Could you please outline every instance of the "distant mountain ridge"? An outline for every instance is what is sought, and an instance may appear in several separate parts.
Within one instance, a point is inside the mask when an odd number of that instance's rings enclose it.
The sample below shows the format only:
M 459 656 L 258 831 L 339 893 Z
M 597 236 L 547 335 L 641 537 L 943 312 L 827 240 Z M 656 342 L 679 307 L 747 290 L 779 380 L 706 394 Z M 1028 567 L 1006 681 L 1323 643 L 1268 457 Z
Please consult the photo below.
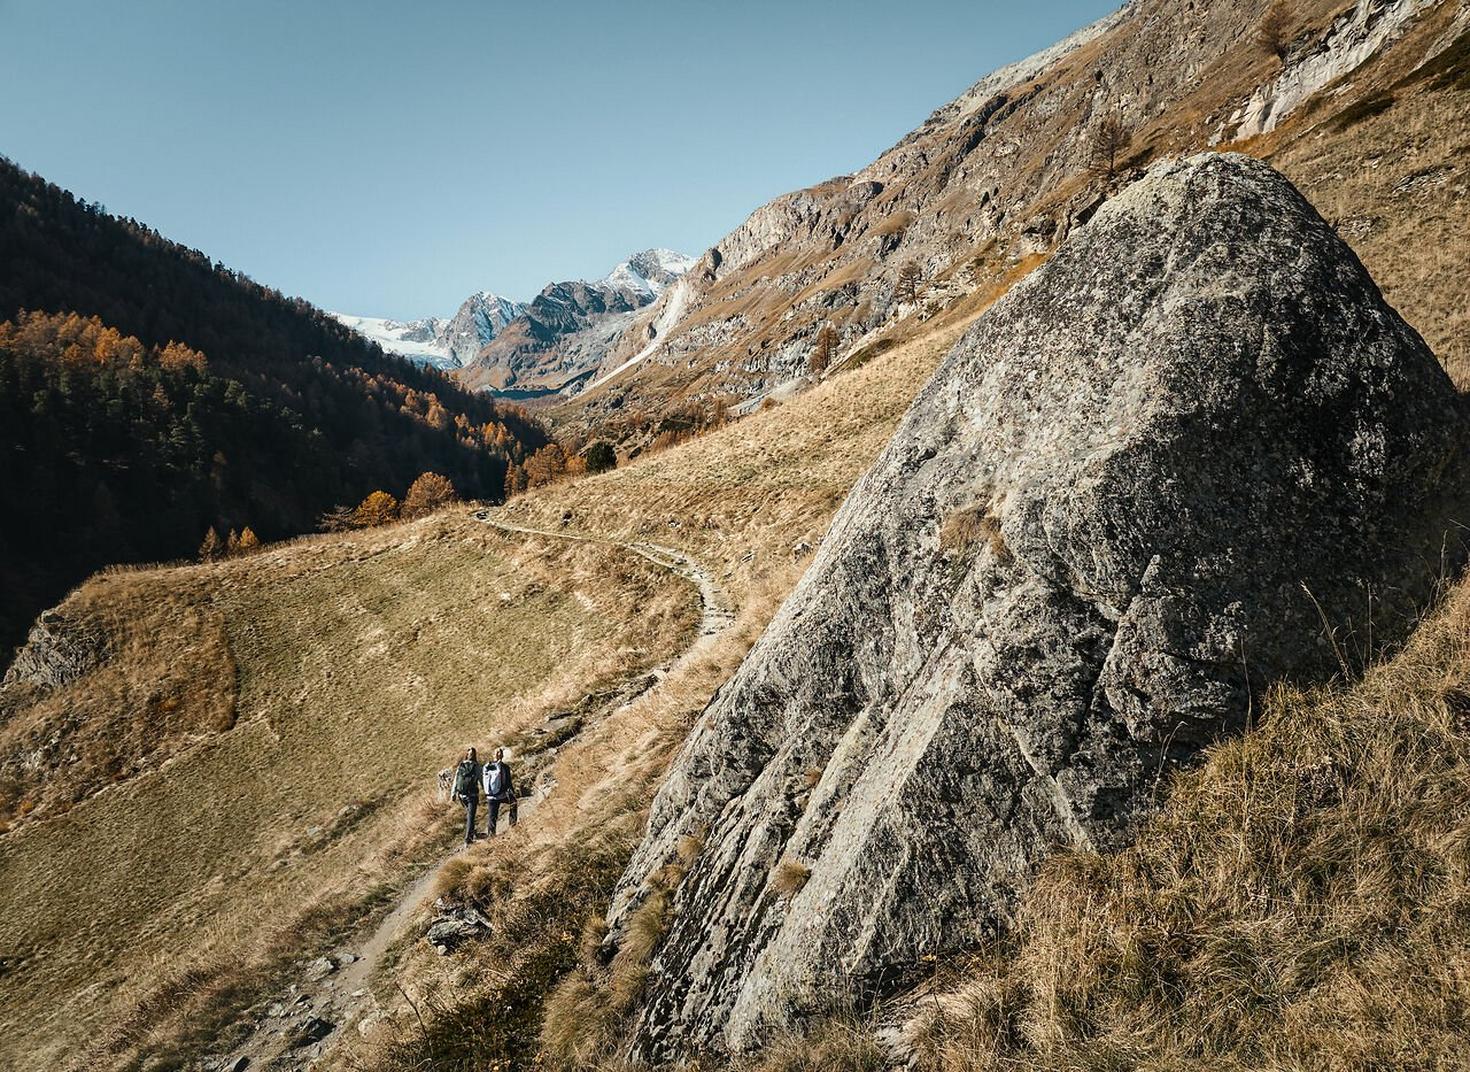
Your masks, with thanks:
M 451 318 L 429 317 L 406 321 L 333 313 L 333 317 L 390 352 L 446 370 L 467 370 L 459 375 L 468 386 L 533 395 L 555 392 L 588 376 L 621 337 L 628 315 L 650 304 L 694 265 L 695 259 L 669 249 L 653 248 L 634 253 L 598 280 L 570 280 L 550 283 L 528 304 L 486 290 L 469 296 Z

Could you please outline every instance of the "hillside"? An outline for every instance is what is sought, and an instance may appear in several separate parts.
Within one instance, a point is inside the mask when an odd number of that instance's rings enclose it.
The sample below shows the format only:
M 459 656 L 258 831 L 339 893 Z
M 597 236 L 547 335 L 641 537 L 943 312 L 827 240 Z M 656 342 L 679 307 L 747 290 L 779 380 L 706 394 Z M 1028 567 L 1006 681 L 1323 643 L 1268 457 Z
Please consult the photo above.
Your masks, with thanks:
M 0 931 L 5 999 L 0 1005 L 0 1067 L 167 1066 L 174 1045 L 218 1041 L 218 1031 L 293 965 L 380 909 L 409 872 L 441 857 L 453 843 L 455 819 L 432 801 L 433 776 L 468 744 L 529 744 L 546 715 L 578 707 L 583 696 L 621 687 L 685 643 L 693 623 L 691 591 L 665 569 L 618 549 L 513 539 L 458 514 L 353 535 L 312 537 L 227 563 L 104 573 L 80 588 L 55 613 L 74 636 L 99 638 L 90 670 L 65 685 L 13 681 L 0 692 L 0 767 L 9 831 L 0 837 Z M 516 748 L 524 791 L 535 792 L 534 747 Z
M 832 518 L 888 445 L 926 382 L 992 303 L 1034 273 L 1092 205 L 1074 113 L 1100 70 L 1131 71 L 1171 102 L 1135 135 L 1158 156 L 1207 141 L 1240 111 L 1239 147 L 1281 168 L 1336 230 L 1463 391 L 1470 110 L 1465 109 L 1463 4 L 1364 3 L 1346 11 L 1298 4 L 1286 71 L 1253 38 L 1264 6 L 1140 0 L 1094 35 L 979 85 L 884 157 L 898 175 L 838 243 L 824 228 L 845 184 L 793 196 L 754 216 L 747 247 L 721 243 L 722 264 L 648 306 L 657 336 L 686 347 L 649 353 L 556 414 L 577 430 L 615 428 L 638 456 L 609 472 L 535 488 L 485 515 L 544 535 L 498 532 L 472 519 L 478 507 L 365 533 L 312 537 L 223 564 L 103 573 L 42 621 L 69 684 L 20 683 L 0 692 L 0 757 L 12 830 L 0 835 L 0 1067 L 233 1068 L 255 1039 L 282 1043 L 337 975 L 311 982 L 312 958 L 391 938 L 362 985 L 361 1007 L 271 1066 L 381 1072 L 468 1067 L 625 1070 L 637 1022 L 693 953 L 709 932 L 688 914 L 674 958 L 662 946 L 721 848 L 699 827 L 640 852 L 656 793 L 675 800 L 713 770 L 738 775 L 766 752 L 753 734 L 701 764 L 714 716 L 740 705 L 781 716 L 846 663 L 804 628 L 823 608 L 791 593 L 840 555 Z M 1133 1069 L 1455 1069 L 1467 1047 L 1465 884 L 1467 589 L 1463 580 L 1398 654 L 1365 668 L 1364 648 L 1343 651 L 1348 680 L 1268 690 L 1241 737 L 1200 752 L 1197 767 L 1157 786 L 1160 813 L 1140 825 L 1132 848 L 1062 852 L 1045 861 L 1004 936 L 894 958 L 879 1001 L 765 1034 L 753 1055 L 701 1057 L 699 1068 L 827 1072 Z M 446 859 L 458 813 L 423 801 L 435 772 L 463 745 L 509 738 L 537 804 L 514 833 Z M 695 644 L 692 590 L 619 544 L 663 544 L 702 563 L 733 603 L 734 626 Z M 1289 72 L 1323 49 L 1333 18 L 1411 13 L 1323 86 Z M 667 415 L 735 401 L 738 419 L 667 449 L 647 449 Z M 898 301 L 864 330 L 855 297 L 882 304 L 900 264 L 943 248 L 916 302 Z M 984 168 L 1008 169 L 1004 218 L 949 235 L 987 179 Z M 425 939 L 431 920 L 473 909 L 491 929 L 443 956 Z M 794 760 L 780 798 L 750 794 L 785 823 L 828 773 Z M 821 317 L 851 308 L 832 368 L 808 375 L 805 360 Z M 1019 533 L 1035 557 L 1045 525 L 989 532 L 983 511 L 962 535 L 977 560 Z M 1048 574 L 1056 604 L 1091 598 L 1086 554 Z M 813 878 L 765 859 L 749 881 L 779 880 L 768 922 Z M 901 468 L 883 471 L 907 510 L 940 510 L 929 483 Z M 917 891 L 913 917 L 972 931 L 983 921 Z M 1329 582 L 1353 539 L 1336 530 L 1304 559 Z M 792 654 L 758 689 L 742 668 L 758 641 Z M 863 559 L 846 571 L 855 593 L 893 580 Z M 941 588 L 986 573 L 916 560 Z M 1362 428 L 1414 422 L 1378 397 Z M 865 608 L 850 632 L 865 637 L 900 619 Z M 1377 436 L 1321 422 L 1372 460 Z M 1279 79 L 1300 94 L 1289 111 L 1261 108 Z M 876 933 L 813 913 L 830 940 Z M 906 650 L 918 694 L 946 686 Z M 1098 521 L 1096 546 L 1126 555 L 1131 546 Z M 1017 453 L 1058 467 L 1086 451 Z M 1081 404 L 1052 421 L 1059 428 L 1093 419 Z M 815 946 L 788 939 L 792 973 Z M 941 625 L 913 614 L 908 641 Z M 1246 127 L 1267 111 L 1279 122 L 1262 134 Z M 978 750 L 934 748 L 935 764 Z M 1082 525 L 1058 541 L 1090 547 Z M 1015 108 L 989 106 L 1019 84 Z M 798 746 L 833 731 L 813 722 Z M 872 545 L 901 544 L 898 525 Z M 1056 630 L 1059 649 L 1083 632 Z
M 1387 292 L 1458 377 L 1470 376 L 1463 303 L 1443 301 L 1436 271 L 1417 251 L 1454 249 L 1429 239 L 1456 218 L 1465 193 L 1463 167 L 1452 147 L 1464 144 L 1465 110 L 1454 103 L 1469 16 L 1459 0 L 1404 0 L 1348 6 L 1326 0 L 1290 4 L 1273 41 L 1262 41 L 1266 2 L 1238 0 L 1203 5 L 1174 0 L 1139 0 L 1068 41 L 983 79 L 866 168 L 773 200 L 720 242 L 631 328 L 588 391 L 551 411 L 555 421 L 593 428 L 613 422 L 630 448 L 648 440 L 668 410 L 692 406 L 738 408 L 804 380 L 822 328 L 834 330 L 833 363 L 873 347 L 904 322 L 962 308 L 1019 259 L 1051 249 L 1094 210 L 1112 184 L 1158 157 L 1227 144 L 1272 160 L 1333 215 L 1341 204 L 1344 230 Z M 1383 169 L 1412 158 L 1434 171 L 1404 187 L 1380 186 Z M 1110 165 L 1097 159 L 1099 130 L 1111 122 L 1122 130 L 1126 144 Z M 1367 147 L 1381 133 L 1412 146 L 1408 157 L 1380 154 Z M 898 282 L 906 265 L 913 273 L 911 284 Z
M 544 431 L 517 409 L 465 391 L 441 375 L 389 356 L 301 300 L 287 299 L 132 221 L 116 218 L 4 160 L 0 165 L 0 323 L 18 320 L 24 310 L 53 317 L 9 333 L 0 362 L 0 444 L 7 509 L 0 523 L 0 661 L 5 661 L 36 613 L 101 565 L 192 556 L 209 526 L 224 532 L 249 526 L 265 540 L 314 530 L 319 515 L 337 505 L 353 505 L 378 487 L 400 496 L 421 472 L 436 471 L 451 479 L 461 495 L 494 500 L 503 496 L 507 469 L 547 442 Z M 129 338 L 144 351 L 164 352 L 172 343 L 189 350 L 193 369 L 138 374 L 108 355 Z

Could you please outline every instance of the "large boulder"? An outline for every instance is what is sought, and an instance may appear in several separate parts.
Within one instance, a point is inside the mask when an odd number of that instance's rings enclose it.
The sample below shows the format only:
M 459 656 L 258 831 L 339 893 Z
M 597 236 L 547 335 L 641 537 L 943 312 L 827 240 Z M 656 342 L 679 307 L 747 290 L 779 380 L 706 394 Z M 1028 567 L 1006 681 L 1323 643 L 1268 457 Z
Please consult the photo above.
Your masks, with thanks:
M 704 1045 L 743 1050 L 791 1019 L 878 993 L 927 955 L 973 945 L 1005 926 L 1037 862 L 1062 847 L 1111 849 L 1126 843 L 1155 800 L 1160 775 L 1246 722 L 1253 694 L 1275 679 L 1316 680 L 1362 658 L 1370 631 L 1374 644 L 1399 640 L 1460 556 L 1461 404 L 1430 350 L 1389 306 L 1352 253 L 1283 176 L 1249 157 L 1210 154 L 1159 166 L 1107 205 L 963 337 L 922 392 L 888 448 L 851 494 L 807 574 L 733 678 L 704 713 L 655 800 L 646 837 L 621 881 L 609 919 L 615 944 L 655 870 L 674 859 L 686 833 L 705 845 L 676 889 L 671 927 L 656 955 L 637 1031 L 636 1055 L 664 1059 Z

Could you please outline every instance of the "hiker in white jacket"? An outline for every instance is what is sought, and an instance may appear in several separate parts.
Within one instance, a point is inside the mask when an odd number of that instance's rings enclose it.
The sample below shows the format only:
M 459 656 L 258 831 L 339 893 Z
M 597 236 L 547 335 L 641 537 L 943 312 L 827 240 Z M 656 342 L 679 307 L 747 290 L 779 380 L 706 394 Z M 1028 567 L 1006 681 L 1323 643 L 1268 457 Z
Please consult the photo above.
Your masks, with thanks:
M 517 807 L 510 768 L 504 760 L 504 749 L 497 748 L 492 762 L 485 764 L 483 768 L 483 785 L 486 801 L 487 823 L 487 836 L 494 837 L 497 828 L 500 805 L 507 804 L 509 811 L 509 825 L 515 827 L 517 820 Z

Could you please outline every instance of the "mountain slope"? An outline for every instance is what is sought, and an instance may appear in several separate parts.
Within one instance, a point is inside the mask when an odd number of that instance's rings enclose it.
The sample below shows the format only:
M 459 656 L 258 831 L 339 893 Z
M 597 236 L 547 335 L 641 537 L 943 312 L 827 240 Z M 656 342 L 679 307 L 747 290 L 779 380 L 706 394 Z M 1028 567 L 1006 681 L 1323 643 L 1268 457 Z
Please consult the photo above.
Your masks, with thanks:
M 516 409 L 467 392 L 440 374 L 383 352 L 303 301 L 285 298 L 130 220 L 116 218 L 6 161 L 0 172 L 0 322 L 30 310 L 59 318 L 4 356 L 0 403 L 9 415 L 0 431 L 6 462 L 0 488 L 10 506 L 0 520 L 0 569 L 6 594 L 0 610 L 0 649 L 9 650 L 33 615 L 101 564 L 192 555 L 208 527 L 253 529 L 267 539 L 313 530 L 319 514 L 338 504 L 354 504 L 378 487 L 400 495 L 422 471 L 439 471 L 466 497 L 501 498 L 506 469 L 546 442 L 545 432 Z M 153 363 L 158 393 L 138 394 L 132 369 L 109 367 L 119 336 L 164 357 L 171 342 L 196 355 L 172 371 Z M 159 469 L 146 453 L 161 434 L 170 460 Z M 62 325 L 74 313 L 88 324 Z
M 535 792 L 532 747 L 547 718 L 589 694 L 619 688 L 686 643 L 698 616 L 692 586 L 635 554 L 604 546 L 509 537 L 464 516 L 443 515 L 407 524 L 293 541 L 232 562 L 109 573 L 89 580 L 58 609 L 53 624 L 99 640 L 98 656 L 65 684 L 13 679 L 0 689 L 0 801 L 9 830 L 0 836 L 0 1066 L 7 1069 L 190 1067 L 188 1047 L 215 1045 L 270 1015 L 245 1007 L 382 905 L 410 874 L 450 852 L 464 825 L 459 808 L 432 799 L 434 774 L 470 744 L 512 746 L 522 792 Z
M 1255 691 L 1279 680 L 1321 681 L 1339 668 L 1321 621 L 1345 649 L 1401 641 L 1445 574 L 1458 573 L 1470 519 L 1464 407 L 1431 352 L 1389 307 L 1351 252 L 1281 175 L 1247 156 L 1207 154 L 1160 165 L 1117 197 L 988 312 L 947 356 L 876 463 L 839 511 L 810 571 L 693 732 L 653 805 L 648 832 L 618 887 L 603 951 L 615 957 L 642 905 L 666 889 L 667 868 L 683 865 L 635 1031 L 634 1058 L 672 1063 L 709 1048 L 744 1052 L 801 1019 L 863 1005 L 922 960 L 972 948 L 1007 927 L 1034 868 L 1058 848 L 1112 852 L 1128 844 L 1152 808 L 1155 783 L 1216 738 L 1245 728 Z M 1375 594 L 1371 639 L 1359 635 L 1363 598 Z
M 746 404 L 804 376 L 824 325 L 836 332 L 835 363 L 879 342 L 903 320 L 960 308 L 1018 260 L 1050 249 L 1105 198 L 1110 181 L 1096 171 L 1099 131 L 1115 121 L 1128 137 L 1115 169 L 1122 180 L 1152 158 L 1250 138 L 1246 150 L 1268 154 L 1303 137 L 1350 142 L 1355 121 L 1373 117 L 1350 111 L 1370 98 L 1392 108 L 1396 83 L 1435 55 L 1454 56 L 1468 16 L 1458 0 L 1365 0 L 1347 9 L 1326 0 L 1289 5 L 1277 55 L 1260 37 L 1267 5 L 1257 0 L 1228 0 L 1206 5 L 1176 0 L 1139 0 L 1061 45 L 985 78 L 862 171 L 784 196 L 757 210 L 625 332 L 594 388 L 550 411 L 554 420 L 594 427 L 614 413 L 621 424 L 642 412 L 650 428 L 669 407 Z M 1463 320 L 1419 322 L 1410 304 L 1404 310 L 1452 367 L 1465 360 Z M 911 293 L 898 277 L 909 265 L 916 276 Z M 1382 276 L 1391 289 L 1402 266 Z
M 692 259 L 667 249 L 650 249 L 633 255 L 600 280 L 563 282 L 548 285 L 519 316 L 494 337 L 457 376 L 468 385 L 528 396 L 574 393 L 587 378 L 597 372 L 622 338 L 637 311 L 654 301 L 692 266 Z

